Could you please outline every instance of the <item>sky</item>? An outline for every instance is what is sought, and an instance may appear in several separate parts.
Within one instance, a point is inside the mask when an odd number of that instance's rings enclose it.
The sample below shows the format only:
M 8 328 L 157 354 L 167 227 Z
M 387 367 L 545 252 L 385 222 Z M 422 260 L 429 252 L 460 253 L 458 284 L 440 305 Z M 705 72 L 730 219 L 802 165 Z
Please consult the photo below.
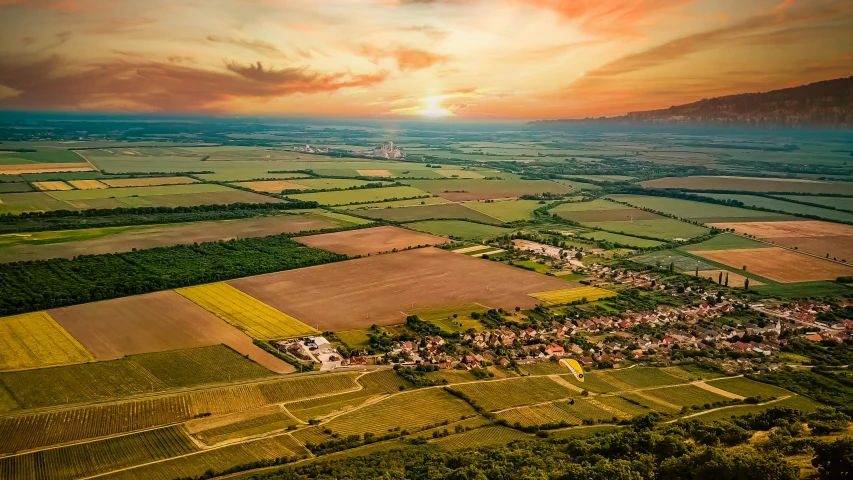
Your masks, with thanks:
M 168 0 L 0 0 L 0 110 L 138 112 L 375 118 L 411 116 L 485 118 L 579 118 L 661 108 L 721 95 L 771 90 L 853 75 L 853 0 Z

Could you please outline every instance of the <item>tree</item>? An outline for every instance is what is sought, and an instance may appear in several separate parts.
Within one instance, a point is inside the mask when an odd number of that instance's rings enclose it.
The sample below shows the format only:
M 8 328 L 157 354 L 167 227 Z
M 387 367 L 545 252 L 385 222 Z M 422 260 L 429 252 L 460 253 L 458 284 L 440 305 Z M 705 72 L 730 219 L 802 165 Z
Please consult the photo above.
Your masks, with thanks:
M 729 275 L 727 271 L 725 279 L 725 286 L 728 286 L 729 284 Z
M 583 258 L 583 254 L 579 251 L 577 253 L 576 251 L 575 257 L 577 260 L 581 260 Z
M 749 278 L 746 278 L 744 282 L 744 288 L 745 290 L 749 290 Z
M 723 282 L 723 276 L 722 272 L 719 273 L 718 284 L 722 284 Z
M 674 262 L 671 262 L 669 266 L 669 272 L 672 273 L 674 272 Z
M 815 454 L 811 464 L 818 469 L 818 477 L 821 479 L 853 479 L 853 438 L 843 438 L 831 443 L 819 442 L 814 447 Z

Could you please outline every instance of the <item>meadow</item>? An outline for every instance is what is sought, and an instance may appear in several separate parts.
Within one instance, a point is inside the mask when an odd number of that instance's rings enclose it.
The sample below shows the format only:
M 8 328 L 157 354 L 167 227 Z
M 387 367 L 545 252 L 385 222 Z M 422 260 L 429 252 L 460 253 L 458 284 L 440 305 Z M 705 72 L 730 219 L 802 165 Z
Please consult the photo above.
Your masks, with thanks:
M 592 227 L 617 233 L 627 235 L 636 235 L 658 239 L 665 241 L 671 241 L 677 239 L 688 239 L 707 234 L 709 229 L 684 222 L 668 218 L 649 220 L 594 222 L 589 222 L 585 225 Z

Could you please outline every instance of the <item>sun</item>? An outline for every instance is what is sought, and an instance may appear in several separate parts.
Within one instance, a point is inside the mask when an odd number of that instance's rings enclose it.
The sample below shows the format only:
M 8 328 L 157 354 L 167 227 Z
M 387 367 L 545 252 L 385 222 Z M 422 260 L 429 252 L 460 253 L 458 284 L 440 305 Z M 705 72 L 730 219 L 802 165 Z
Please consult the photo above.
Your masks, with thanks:
M 443 97 L 437 96 L 424 98 L 425 106 L 418 111 L 418 114 L 429 117 L 437 117 L 452 116 L 453 112 L 441 106 L 440 103 Z

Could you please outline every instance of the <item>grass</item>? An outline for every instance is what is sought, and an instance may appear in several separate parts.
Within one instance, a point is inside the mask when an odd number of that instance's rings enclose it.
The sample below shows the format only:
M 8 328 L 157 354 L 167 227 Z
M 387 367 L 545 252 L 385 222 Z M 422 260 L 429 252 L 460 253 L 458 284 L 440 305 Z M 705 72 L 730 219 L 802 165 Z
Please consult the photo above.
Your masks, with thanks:
M 81 478 L 144 463 L 153 462 L 195 452 L 199 449 L 187 436 L 181 427 L 173 426 L 92 442 L 29 453 L 0 459 L 0 470 L 3 479 L 22 478 Z
M 552 270 L 549 266 L 535 261 L 525 260 L 520 261 L 513 261 L 512 264 L 524 267 L 533 271 L 544 274 Z M 478 253 L 477 251 L 473 253 Z M 534 293 L 530 295 L 535 295 Z
M 427 193 L 419 189 L 407 186 L 398 186 L 393 187 L 325 192 L 288 195 L 289 198 L 306 201 L 315 201 L 323 205 L 335 206 L 367 202 L 376 202 L 386 200 L 391 200 L 404 199 L 423 196 L 427 195 Z
M 484 447 L 496 445 L 505 445 L 514 441 L 531 439 L 531 436 L 517 430 L 501 426 L 486 426 L 462 433 L 438 439 L 430 442 L 443 449 L 448 450 L 453 450 L 477 447 Z
M 619 221 L 597 222 L 584 223 L 589 226 L 627 235 L 639 235 L 669 241 L 679 238 L 688 239 L 709 233 L 709 229 L 684 222 L 668 218 L 652 220 Z
M 765 295 L 776 296 L 783 298 L 829 297 L 841 297 L 853 294 L 853 289 L 848 286 L 832 281 L 813 281 L 807 282 L 781 284 L 768 284 L 749 288 Z
M 4 348 L 0 348 L 0 371 L 43 367 L 54 365 L 88 362 L 94 360 L 91 354 L 75 339 L 66 331 L 46 312 L 36 312 L 0 318 L 0 342 Z
M 215 445 L 230 440 L 241 438 L 287 429 L 290 426 L 295 425 L 299 422 L 287 412 L 279 410 L 279 411 L 232 423 L 200 431 L 194 434 L 199 440 L 208 445 Z
M 807 215 L 814 215 L 825 219 L 844 222 L 853 222 L 853 213 L 846 212 L 789 202 L 784 200 L 760 196 L 748 195 L 720 194 L 705 194 L 710 197 L 727 200 L 734 200 L 743 202 L 747 206 L 752 206 L 785 212 L 787 213 Z
M 417 309 L 408 313 L 412 315 L 416 315 L 421 319 L 437 325 L 445 331 L 451 333 L 459 332 L 460 333 L 472 329 L 479 331 L 484 328 L 483 324 L 477 320 L 471 318 L 470 314 L 474 312 L 479 313 L 485 313 L 489 308 L 476 303 L 462 303 L 464 304 L 449 305 Z
M 521 377 L 506 380 L 481 382 L 468 384 L 455 385 L 449 388 L 465 394 L 476 404 L 485 410 L 491 411 L 557 400 L 565 398 L 578 396 L 580 394 L 546 377 Z
M 175 291 L 209 311 L 254 338 L 262 340 L 284 339 L 319 334 L 319 331 L 223 282 L 219 282 L 199 286 L 176 289 Z
M 729 250 L 756 248 L 767 248 L 766 244 L 742 236 L 731 234 L 720 234 L 709 238 L 711 239 L 698 243 L 679 247 L 680 250 L 689 251 Z
M 698 268 L 700 270 L 708 270 L 715 269 L 716 265 L 695 257 L 686 255 L 675 249 L 669 250 L 660 250 L 632 257 L 631 260 L 639 263 L 666 268 L 671 264 L 676 272 L 691 272 Z
M 430 205 L 445 204 L 449 201 L 440 197 L 431 197 L 427 198 L 419 198 L 384 202 L 364 204 L 339 206 L 335 209 L 342 210 L 352 210 L 375 209 L 393 208 L 398 207 L 424 205 Z
M 613 292 L 595 287 L 589 286 L 580 287 L 533 293 L 529 295 L 542 301 L 547 304 L 555 305 L 556 304 L 565 304 L 577 301 L 593 301 L 605 298 L 616 296 L 617 294 Z
M 661 212 L 683 218 L 692 219 L 714 218 L 719 219 L 728 219 L 769 217 L 778 217 L 778 214 L 709 203 L 658 196 L 624 195 L 612 195 L 608 197 L 634 206 Z
M 144 393 L 158 392 L 177 387 L 186 387 L 208 383 L 254 379 L 270 376 L 272 373 L 225 346 L 217 346 L 134 355 L 115 360 L 21 371 L 0 373 L 0 380 L 23 408 L 34 408 L 81 402 L 88 402 L 129 396 Z
M 679 385 L 681 386 L 668 387 L 650 390 L 646 390 L 644 393 L 661 399 L 667 402 L 687 407 L 709 405 L 718 402 L 723 402 L 729 400 L 728 398 L 693 385 Z
M 547 202 L 541 203 L 536 200 L 510 200 L 508 201 L 480 202 L 469 202 L 464 204 L 465 207 L 479 212 L 504 222 L 509 222 L 523 220 L 530 220 L 533 216 L 533 211 L 541 207 L 546 206 Z
M 682 379 L 676 377 L 656 368 L 650 368 L 638 367 L 640 368 L 621 369 L 607 370 L 604 375 L 606 380 L 608 377 L 629 385 L 634 388 L 638 388 L 678 384 L 685 383 Z
M 80 190 L 50 192 L 48 195 L 58 200 L 66 201 L 132 197 L 137 196 L 142 197 L 151 196 L 227 192 L 231 192 L 235 190 L 221 185 L 197 183 L 197 184 L 129 187 L 114 189 Z
M 599 231 L 591 231 L 580 235 L 581 237 L 599 241 L 605 241 L 617 244 L 627 245 L 632 247 L 645 248 L 660 246 L 663 242 L 624 235 L 609 232 Z
M 513 231 L 512 229 L 457 220 L 434 220 L 411 223 L 405 225 L 412 229 L 429 233 L 472 241 L 481 241 L 485 239 L 495 237 L 509 233 Z
M 359 211 L 358 214 L 364 216 L 398 222 L 407 222 L 439 218 L 440 219 L 454 218 L 459 219 L 466 219 L 494 224 L 500 222 L 499 220 L 456 203 L 388 208 L 381 208 Z
M 709 385 L 745 397 L 756 396 L 760 396 L 764 398 L 779 397 L 791 395 L 791 393 L 783 389 L 771 385 L 758 382 L 741 377 L 732 378 L 716 380 L 705 382 Z

